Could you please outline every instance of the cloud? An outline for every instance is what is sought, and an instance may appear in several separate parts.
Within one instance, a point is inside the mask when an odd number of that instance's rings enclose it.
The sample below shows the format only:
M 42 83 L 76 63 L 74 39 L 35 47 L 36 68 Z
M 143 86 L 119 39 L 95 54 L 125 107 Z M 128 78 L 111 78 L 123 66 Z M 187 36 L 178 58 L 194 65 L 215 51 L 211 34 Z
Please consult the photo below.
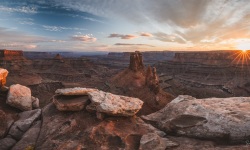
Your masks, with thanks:
M 0 5 L 0 12 L 6 12 L 11 13 L 16 12 L 20 13 L 33 14 L 37 13 L 37 8 L 33 6 L 33 7 L 26 6 L 16 7 L 16 8 L 4 6 L 2 5 Z
M 111 34 L 107 37 L 110 38 L 115 38 L 128 39 L 132 39 L 137 38 L 137 36 L 130 34 L 125 35 L 121 34 Z
M 150 33 L 146 33 L 144 32 L 139 35 L 141 36 L 147 37 L 151 37 L 154 36 Z
M 70 38 L 75 41 L 90 42 L 94 42 L 98 39 L 92 36 L 94 35 L 90 34 L 86 34 L 88 35 L 74 35 Z
M 144 46 L 151 47 L 155 47 L 155 46 L 147 44 L 137 44 L 123 43 L 116 43 L 113 45 L 122 46 Z
M 177 35 L 172 35 L 161 32 L 156 33 L 154 34 L 155 38 L 155 39 L 165 42 L 175 42 L 179 43 L 184 44 L 186 43 L 185 38 L 184 40 L 181 36 Z
M 248 21 L 250 18 L 250 6 L 248 0 L 181 0 L 136 0 L 138 1 L 130 0 L 86 0 L 82 1 L 76 0 L 71 0 L 70 2 L 67 0 L 53 0 L 59 5 L 72 9 L 93 14 L 99 16 L 109 18 L 109 19 L 118 18 L 124 22 L 128 22 L 143 27 L 153 27 L 156 32 L 152 35 L 156 36 L 155 39 L 165 42 L 190 43 L 199 45 L 207 41 L 214 43 L 219 43 L 223 41 L 227 41 L 228 39 L 249 38 L 250 28 L 250 22 Z M 122 35 L 113 34 L 108 37 L 117 37 L 125 39 Z
M 45 30 L 50 31 L 58 32 L 64 30 L 75 30 L 79 31 L 80 29 L 80 31 L 84 30 L 88 30 L 84 28 L 68 27 L 58 26 L 54 26 L 42 25 L 42 26 Z

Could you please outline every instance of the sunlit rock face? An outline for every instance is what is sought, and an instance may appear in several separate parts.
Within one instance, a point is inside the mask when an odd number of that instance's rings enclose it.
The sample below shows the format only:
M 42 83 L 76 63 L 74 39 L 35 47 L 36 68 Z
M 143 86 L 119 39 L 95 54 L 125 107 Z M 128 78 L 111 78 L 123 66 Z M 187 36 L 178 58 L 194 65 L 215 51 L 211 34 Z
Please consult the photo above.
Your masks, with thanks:
M 159 111 L 142 118 L 154 122 L 163 130 L 168 133 L 176 133 L 174 134 L 205 139 L 209 139 L 214 140 L 219 139 L 220 141 L 224 141 L 234 143 L 243 143 L 247 137 L 250 137 L 250 97 L 241 97 L 221 98 L 217 98 L 197 99 L 193 97 L 185 95 L 181 95 L 172 101 L 164 108 Z
M 0 88 L 6 84 L 6 79 L 8 75 L 8 71 L 6 69 L 0 68 Z

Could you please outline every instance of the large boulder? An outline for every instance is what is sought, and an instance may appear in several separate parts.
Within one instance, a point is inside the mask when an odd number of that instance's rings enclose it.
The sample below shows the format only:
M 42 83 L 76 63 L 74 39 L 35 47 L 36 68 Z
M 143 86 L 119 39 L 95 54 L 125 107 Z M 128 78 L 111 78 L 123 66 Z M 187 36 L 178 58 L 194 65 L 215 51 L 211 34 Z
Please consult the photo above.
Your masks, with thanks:
M 134 116 L 141 108 L 143 104 L 143 101 L 139 100 L 141 99 L 130 97 L 112 94 L 107 92 L 99 91 L 94 91 L 88 93 L 91 103 L 88 107 L 97 111 L 98 113 L 102 113 L 114 116 Z
M 0 68 L 0 88 L 4 86 L 6 84 L 6 80 L 8 73 L 8 71 L 6 69 Z
M 11 85 L 9 89 L 8 96 L 7 94 L 7 99 L 6 103 L 13 107 L 17 108 L 23 111 L 24 111 L 32 110 L 32 101 L 33 103 L 31 96 L 31 91 L 28 87 L 20 85 L 21 84 L 14 84 L 16 85 Z
M 221 98 L 217 98 L 197 99 L 190 96 L 181 95 L 168 104 L 167 106 L 159 111 L 149 115 L 143 117 L 144 119 L 156 124 L 161 129 L 166 132 L 171 132 L 180 135 L 199 138 L 204 139 L 210 139 L 229 142 L 234 143 L 245 143 L 246 139 L 250 139 L 250 97 L 241 97 Z

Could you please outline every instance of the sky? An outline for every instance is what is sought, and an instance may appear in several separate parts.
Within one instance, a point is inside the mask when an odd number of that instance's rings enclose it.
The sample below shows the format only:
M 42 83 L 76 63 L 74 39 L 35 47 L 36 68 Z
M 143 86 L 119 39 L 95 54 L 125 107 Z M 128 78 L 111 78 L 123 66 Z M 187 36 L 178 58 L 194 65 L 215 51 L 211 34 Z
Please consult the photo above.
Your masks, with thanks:
M 223 50 L 250 49 L 250 0 L 0 0 L 0 49 L 19 49 L 27 51 L 76 51 L 81 52 L 104 51 L 117 52 L 138 50 L 143 51 L 182 50 L 194 50 L 198 51 L 211 50 Z

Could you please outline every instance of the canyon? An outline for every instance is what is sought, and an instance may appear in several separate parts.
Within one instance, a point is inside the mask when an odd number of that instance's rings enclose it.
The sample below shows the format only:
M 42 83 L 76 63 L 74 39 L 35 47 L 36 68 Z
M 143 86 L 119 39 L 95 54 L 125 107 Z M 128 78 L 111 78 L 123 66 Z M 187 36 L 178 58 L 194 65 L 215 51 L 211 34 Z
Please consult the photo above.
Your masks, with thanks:
M 10 53 L 0 56 L 0 67 L 9 71 L 1 78 L 1 86 L 8 88 L 15 84 L 20 84 L 30 89 L 32 96 L 39 99 L 40 108 L 24 112 L 5 103 L 8 89 L 0 91 L 0 120 L 5 123 L 0 125 L 0 143 L 6 146 L 0 148 L 11 149 L 18 149 L 18 147 L 36 149 L 151 149 L 156 147 L 162 149 L 248 149 L 247 141 L 250 140 L 248 132 L 249 114 L 247 107 L 250 102 L 248 98 L 250 94 L 250 65 L 247 52 L 235 51 L 191 52 L 176 52 L 172 51 L 152 52 L 136 52 L 112 53 L 97 55 L 89 55 L 64 52 L 57 53 L 37 52 Z M 22 137 L 14 138 L 12 132 L 5 131 L 6 127 L 15 130 L 10 126 L 19 125 L 24 120 L 30 119 L 26 116 L 33 116 L 32 121 L 22 134 Z M 219 135 L 213 126 L 224 128 L 219 125 L 230 123 L 230 119 L 234 120 L 226 128 L 220 130 Z M 237 128 L 243 129 L 247 132 L 245 136 L 240 132 Z M 134 101 L 139 100 L 137 104 L 129 105 Z M 218 112 L 223 112 L 223 116 L 219 116 Z M 35 140 L 31 140 L 31 136 L 36 136 Z M 123 112 L 130 115 L 119 115 Z M 136 111 L 129 108 L 136 107 Z M 222 108 L 228 109 L 225 113 Z M 65 94 L 68 90 L 70 94 Z M 127 103 L 122 102 L 127 99 Z M 7 143 L 12 143 L 11 147 Z M 212 116 L 206 116 L 206 113 Z

